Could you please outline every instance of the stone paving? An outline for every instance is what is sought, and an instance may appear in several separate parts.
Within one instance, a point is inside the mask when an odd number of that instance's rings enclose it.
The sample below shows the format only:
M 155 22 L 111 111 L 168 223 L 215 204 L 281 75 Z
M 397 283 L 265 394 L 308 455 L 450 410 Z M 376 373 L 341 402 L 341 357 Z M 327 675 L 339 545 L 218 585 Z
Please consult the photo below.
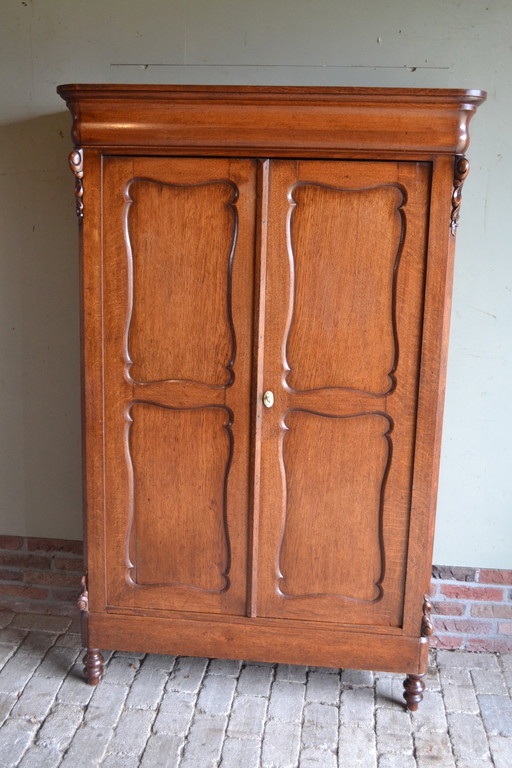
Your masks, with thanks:
M 82 679 L 80 643 L 77 622 L 69 618 L 0 612 L 0 768 L 137 768 L 397 768 L 512 768 L 512 655 L 458 651 L 434 650 L 425 698 L 416 714 L 406 713 L 402 705 L 402 675 L 221 660 L 107 652 L 105 678 L 95 689 Z

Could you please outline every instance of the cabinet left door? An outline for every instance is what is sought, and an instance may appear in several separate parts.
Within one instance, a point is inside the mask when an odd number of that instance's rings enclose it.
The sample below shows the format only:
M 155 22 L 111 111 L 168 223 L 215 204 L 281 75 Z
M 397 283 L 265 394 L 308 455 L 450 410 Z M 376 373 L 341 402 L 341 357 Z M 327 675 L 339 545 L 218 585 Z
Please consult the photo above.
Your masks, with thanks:
M 101 288 L 102 340 L 104 404 L 104 521 L 101 547 L 105 560 L 105 605 L 100 608 L 125 611 L 189 611 L 243 615 L 246 611 L 249 498 L 251 365 L 256 205 L 256 163 L 250 160 L 109 156 L 102 161 Z

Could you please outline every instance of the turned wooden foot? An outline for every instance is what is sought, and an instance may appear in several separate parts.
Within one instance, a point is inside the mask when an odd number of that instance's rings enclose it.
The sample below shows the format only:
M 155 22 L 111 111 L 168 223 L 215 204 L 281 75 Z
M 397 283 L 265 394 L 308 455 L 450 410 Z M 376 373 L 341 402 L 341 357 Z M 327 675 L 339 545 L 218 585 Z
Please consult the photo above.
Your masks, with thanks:
M 96 685 L 99 683 L 104 671 L 104 667 L 103 664 L 104 660 L 102 655 L 98 649 L 87 649 L 86 653 L 83 658 L 84 667 L 84 671 L 88 684 L 92 685 Z
M 425 689 L 425 685 L 423 681 L 425 674 L 413 675 L 415 674 L 409 674 L 406 678 L 403 684 L 405 690 L 403 696 L 406 702 L 406 706 L 409 711 L 416 711 L 420 702 L 423 700 L 423 692 Z

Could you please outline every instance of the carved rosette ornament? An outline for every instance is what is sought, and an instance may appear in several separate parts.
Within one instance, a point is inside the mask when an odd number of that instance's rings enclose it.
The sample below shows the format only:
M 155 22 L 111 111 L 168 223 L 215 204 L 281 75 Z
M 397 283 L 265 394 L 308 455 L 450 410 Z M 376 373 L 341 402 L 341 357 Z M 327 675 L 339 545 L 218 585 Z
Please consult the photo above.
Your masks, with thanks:
M 424 598 L 423 609 L 423 613 L 421 627 L 421 637 L 430 637 L 433 632 L 433 627 L 431 619 L 432 604 L 430 600 L 429 596 L 425 595 Z
M 462 201 L 462 190 L 463 184 L 469 172 L 470 166 L 468 159 L 464 156 L 456 156 L 454 168 L 454 187 L 452 197 L 451 226 L 451 233 L 454 237 L 459 222 L 461 199 Z
M 71 169 L 75 176 L 75 187 L 76 211 L 79 221 L 82 222 L 83 218 L 83 212 L 84 208 L 83 203 L 83 152 L 81 149 L 74 149 L 69 156 L 69 164 Z
M 88 612 L 88 600 L 87 577 L 87 573 L 82 577 L 81 582 L 82 590 L 80 595 L 77 601 L 77 606 L 81 612 Z

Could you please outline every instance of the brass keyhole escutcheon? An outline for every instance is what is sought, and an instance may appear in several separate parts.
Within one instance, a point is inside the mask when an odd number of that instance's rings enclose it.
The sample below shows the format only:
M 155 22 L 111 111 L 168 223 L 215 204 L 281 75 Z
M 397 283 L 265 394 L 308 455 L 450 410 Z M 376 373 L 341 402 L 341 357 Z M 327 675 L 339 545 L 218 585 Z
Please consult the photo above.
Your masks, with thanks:
M 269 390 L 264 393 L 263 398 L 263 404 L 268 408 L 272 407 L 274 403 L 274 395 L 272 391 Z

